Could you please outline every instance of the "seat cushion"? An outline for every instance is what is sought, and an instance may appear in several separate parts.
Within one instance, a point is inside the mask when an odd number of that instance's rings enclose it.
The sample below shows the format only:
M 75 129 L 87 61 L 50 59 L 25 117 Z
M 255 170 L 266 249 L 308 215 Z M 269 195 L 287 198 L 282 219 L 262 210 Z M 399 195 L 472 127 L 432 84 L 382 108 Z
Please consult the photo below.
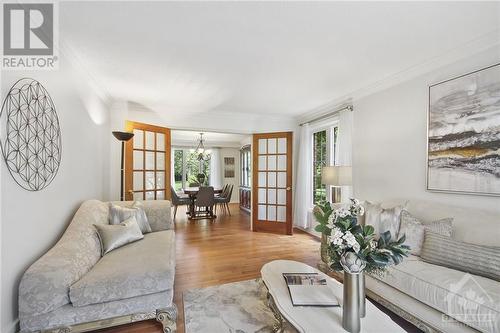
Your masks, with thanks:
M 82 306 L 118 300 L 165 291 L 173 288 L 175 269 L 175 240 L 173 231 L 169 230 L 146 234 L 142 240 L 126 245 L 111 252 L 104 256 L 92 269 L 70 288 L 70 299 L 73 306 Z
M 456 270 L 424 262 L 415 256 L 411 256 L 401 264 L 396 266 L 392 266 L 384 276 L 371 276 L 405 293 L 461 322 L 482 332 L 500 332 L 500 283 L 494 280 L 483 277 L 473 275 Z

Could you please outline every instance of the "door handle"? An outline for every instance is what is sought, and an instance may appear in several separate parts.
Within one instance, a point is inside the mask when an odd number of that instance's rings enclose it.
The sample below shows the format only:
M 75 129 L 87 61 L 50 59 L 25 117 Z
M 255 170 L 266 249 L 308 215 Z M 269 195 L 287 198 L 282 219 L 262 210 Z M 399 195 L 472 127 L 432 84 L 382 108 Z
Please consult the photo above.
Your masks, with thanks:
M 291 191 L 292 188 L 290 186 L 286 188 L 287 191 Z

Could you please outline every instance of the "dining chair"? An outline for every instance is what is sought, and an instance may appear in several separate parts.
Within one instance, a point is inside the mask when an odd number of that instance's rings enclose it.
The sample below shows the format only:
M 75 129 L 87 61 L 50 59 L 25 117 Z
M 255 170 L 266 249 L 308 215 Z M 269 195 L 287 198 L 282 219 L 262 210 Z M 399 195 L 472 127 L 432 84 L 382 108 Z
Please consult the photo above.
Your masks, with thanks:
M 190 203 L 190 198 L 187 196 L 183 196 L 185 195 L 179 196 L 179 195 L 172 186 L 171 188 L 171 192 L 172 204 L 174 207 L 174 221 L 175 219 L 178 206 L 187 205 L 191 204 Z
M 226 191 L 222 193 L 220 197 L 216 197 L 215 199 L 216 207 L 216 212 L 217 210 L 217 206 L 222 205 L 222 209 L 225 215 L 226 213 L 231 216 L 229 205 L 229 203 L 231 199 L 234 186 L 235 185 L 228 185 Z
M 210 186 L 204 186 L 200 187 L 194 203 L 195 205 L 195 217 L 215 218 L 214 211 L 215 198 L 214 195 L 214 188 Z
M 227 190 L 229 186 L 228 184 L 225 184 L 222 189 L 221 192 L 215 195 L 216 198 L 219 197 L 225 196 L 224 195 Z

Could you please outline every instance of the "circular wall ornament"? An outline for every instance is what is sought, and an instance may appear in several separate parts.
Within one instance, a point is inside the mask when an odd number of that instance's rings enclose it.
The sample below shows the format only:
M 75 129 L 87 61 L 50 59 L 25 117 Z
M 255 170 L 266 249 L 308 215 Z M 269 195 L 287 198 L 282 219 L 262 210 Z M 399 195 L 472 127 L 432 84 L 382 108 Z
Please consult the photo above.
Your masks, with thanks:
M 3 157 L 10 173 L 18 185 L 29 191 L 38 191 L 48 186 L 56 176 L 61 160 L 62 147 L 60 127 L 54 104 L 46 89 L 36 79 L 22 78 L 12 86 L 4 100 L 0 114 L 0 144 Z

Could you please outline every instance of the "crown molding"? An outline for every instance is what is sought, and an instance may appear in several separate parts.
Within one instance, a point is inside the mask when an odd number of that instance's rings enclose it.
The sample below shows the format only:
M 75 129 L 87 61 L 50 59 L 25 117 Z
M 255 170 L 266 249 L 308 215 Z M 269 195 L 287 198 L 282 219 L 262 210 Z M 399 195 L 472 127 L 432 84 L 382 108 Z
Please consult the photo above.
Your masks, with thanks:
M 500 46 L 500 30 L 494 30 L 460 46 L 449 50 L 443 54 L 429 59 L 419 64 L 410 67 L 396 73 L 391 74 L 361 88 L 334 99 L 329 102 L 318 107 L 307 111 L 296 117 L 296 123 L 303 123 L 331 112 L 348 104 L 352 104 L 354 100 L 358 100 L 373 94 L 430 72 L 437 69 L 488 50 Z

